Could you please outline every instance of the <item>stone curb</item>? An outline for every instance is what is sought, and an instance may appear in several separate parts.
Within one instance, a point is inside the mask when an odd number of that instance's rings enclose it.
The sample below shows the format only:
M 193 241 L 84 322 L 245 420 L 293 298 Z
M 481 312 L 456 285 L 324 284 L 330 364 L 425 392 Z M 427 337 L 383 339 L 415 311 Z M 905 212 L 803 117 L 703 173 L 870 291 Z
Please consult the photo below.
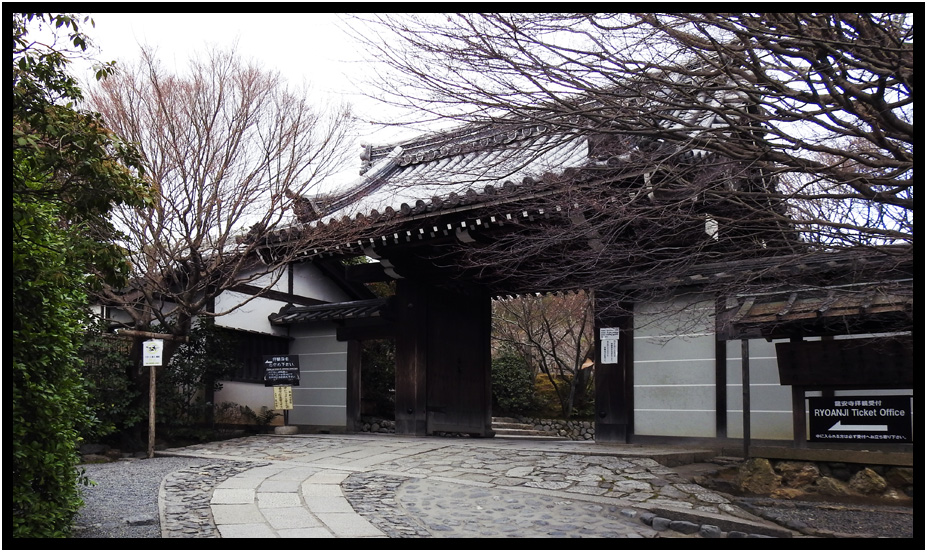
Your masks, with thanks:
M 755 521 L 741 518 L 730 517 L 694 510 L 671 509 L 658 506 L 650 506 L 646 508 L 658 516 L 675 521 L 685 521 L 701 525 L 715 526 L 725 532 L 729 532 L 764 535 L 779 538 L 790 538 L 794 536 L 793 531 L 759 517 Z
M 723 531 L 719 526 L 706 523 L 702 524 L 688 520 L 675 520 L 658 515 L 653 512 L 644 512 L 639 518 L 641 522 L 659 532 L 670 530 L 688 535 L 698 534 L 701 538 L 789 538 L 793 536 L 791 531 L 762 526 L 751 526 L 745 523 L 737 524 L 745 528 L 752 528 L 753 532 L 734 530 Z M 700 517 L 694 513 L 692 517 Z

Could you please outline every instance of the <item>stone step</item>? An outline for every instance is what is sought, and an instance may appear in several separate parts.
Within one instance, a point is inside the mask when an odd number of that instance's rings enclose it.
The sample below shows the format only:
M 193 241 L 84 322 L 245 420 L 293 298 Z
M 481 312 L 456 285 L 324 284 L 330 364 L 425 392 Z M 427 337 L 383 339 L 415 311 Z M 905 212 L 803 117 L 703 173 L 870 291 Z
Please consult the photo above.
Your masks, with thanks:
M 493 429 L 512 429 L 533 430 L 535 425 L 522 423 L 512 422 L 500 422 L 498 423 L 494 421 L 492 424 Z
M 511 438 L 566 440 L 566 438 L 559 435 L 553 431 L 535 430 L 533 424 L 523 423 L 514 418 L 498 417 L 492 417 L 492 428 L 496 435 Z
M 555 434 L 551 432 L 546 432 L 534 430 L 494 430 L 496 437 L 528 439 L 547 440 L 566 440 L 566 438 Z
M 492 422 L 495 426 L 496 423 L 519 423 L 519 420 L 515 418 L 507 417 L 492 417 Z

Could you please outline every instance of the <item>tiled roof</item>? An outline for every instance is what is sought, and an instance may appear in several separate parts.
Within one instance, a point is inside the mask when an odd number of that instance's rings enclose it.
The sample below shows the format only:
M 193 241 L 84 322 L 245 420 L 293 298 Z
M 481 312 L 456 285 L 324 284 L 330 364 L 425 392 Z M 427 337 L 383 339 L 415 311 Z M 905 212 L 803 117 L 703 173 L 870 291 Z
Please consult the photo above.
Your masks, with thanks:
M 268 317 L 272 325 L 286 325 L 298 322 L 317 322 L 379 317 L 386 305 L 387 299 L 368 300 L 326 304 L 300 307 L 284 306 L 279 313 L 272 314 Z
M 367 147 L 362 157 L 366 162 L 362 176 L 343 191 L 309 200 L 312 207 L 303 222 L 316 218 L 323 223 L 361 216 L 375 219 L 385 213 L 400 212 L 406 214 L 437 210 L 456 204 L 458 198 L 468 198 L 468 203 L 475 203 L 484 197 L 504 188 L 510 189 L 551 174 L 560 175 L 566 170 L 585 167 L 591 163 L 588 137 L 553 132 L 545 125 L 526 125 L 519 128 L 471 131 L 430 136 L 390 147 Z

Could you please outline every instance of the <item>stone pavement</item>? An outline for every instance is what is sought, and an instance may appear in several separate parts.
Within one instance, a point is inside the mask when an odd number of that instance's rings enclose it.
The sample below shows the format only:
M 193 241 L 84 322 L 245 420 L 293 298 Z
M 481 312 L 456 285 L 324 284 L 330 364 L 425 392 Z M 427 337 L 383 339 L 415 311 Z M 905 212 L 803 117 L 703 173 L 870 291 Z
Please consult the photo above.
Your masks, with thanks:
M 726 497 L 691 483 L 653 458 L 672 464 L 680 450 L 650 447 L 601 445 L 589 442 L 409 437 L 390 435 L 261 435 L 161 451 L 157 454 L 213 459 L 216 463 L 174 473 L 164 479 L 159 499 L 163 537 L 582 537 L 678 537 L 793 536 L 790 532 L 736 507 Z M 682 456 L 693 461 L 691 450 Z

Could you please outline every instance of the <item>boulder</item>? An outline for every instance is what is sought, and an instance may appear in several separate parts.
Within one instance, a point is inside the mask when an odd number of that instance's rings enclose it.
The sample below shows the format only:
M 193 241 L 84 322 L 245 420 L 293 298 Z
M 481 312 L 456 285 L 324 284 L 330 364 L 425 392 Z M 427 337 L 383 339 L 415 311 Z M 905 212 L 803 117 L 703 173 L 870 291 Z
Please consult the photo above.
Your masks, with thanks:
M 914 484 L 913 472 L 913 468 L 907 467 L 893 467 L 886 472 L 885 477 L 886 482 L 894 487 L 903 489 Z
M 101 455 L 105 453 L 108 448 L 106 445 L 90 443 L 84 444 L 79 447 L 80 454 L 85 455 Z
M 887 489 L 888 485 L 884 478 L 871 469 L 867 467 L 856 473 L 851 479 L 848 486 L 853 490 L 861 494 L 868 495 L 875 495 L 883 493 Z
M 104 463 L 108 463 L 112 461 L 109 457 L 99 454 L 82 454 L 81 457 L 81 463 L 85 464 Z
M 754 494 L 767 495 L 779 487 L 782 478 L 776 474 L 768 460 L 763 458 L 753 458 L 744 462 L 740 467 L 738 474 L 738 486 L 740 491 Z
M 818 480 L 815 483 L 809 490 L 825 495 L 837 497 L 844 496 L 849 496 L 854 493 L 841 481 L 832 477 L 823 477 Z
M 775 467 L 776 471 L 781 475 L 781 484 L 785 487 L 789 487 L 798 488 L 813 484 L 816 480 L 820 478 L 821 474 L 816 464 L 808 462 L 792 462 L 784 461 L 778 463 Z
M 774 490 L 770 495 L 772 498 L 783 499 L 791 500 L 799 497 L 806 493 L 802 490 L 795 488 L 786 487 L 782 487 Z
M 114 461 L 121 459 L 123 455 L 121 451 L 117 449 L 109 449 L 103 454 Z

